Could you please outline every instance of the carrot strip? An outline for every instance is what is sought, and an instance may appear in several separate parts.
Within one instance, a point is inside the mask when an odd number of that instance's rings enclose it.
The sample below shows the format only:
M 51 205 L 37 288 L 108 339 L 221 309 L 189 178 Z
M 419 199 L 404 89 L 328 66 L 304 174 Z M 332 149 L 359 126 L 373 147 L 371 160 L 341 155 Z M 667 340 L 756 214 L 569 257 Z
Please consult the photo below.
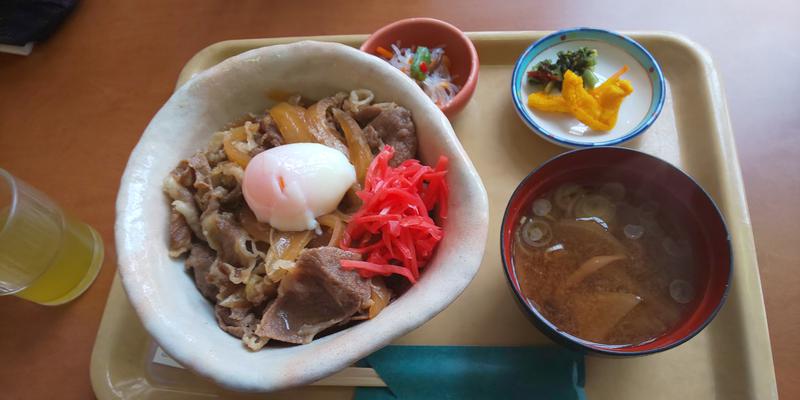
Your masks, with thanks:
M 394 54 L 388 50 L 380 46 L 379 45 L 376 49 L 376 53 L 377 53 L 382 57 L 386 59 L 390 59 L 393 58 Z

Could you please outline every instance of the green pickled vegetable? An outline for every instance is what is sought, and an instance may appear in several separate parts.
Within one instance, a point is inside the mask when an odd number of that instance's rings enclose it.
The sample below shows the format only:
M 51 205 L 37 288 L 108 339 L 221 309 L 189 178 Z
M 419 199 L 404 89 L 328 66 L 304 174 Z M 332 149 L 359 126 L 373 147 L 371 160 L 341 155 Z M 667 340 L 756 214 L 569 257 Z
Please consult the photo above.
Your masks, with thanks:
M 585 47 L 572 51 L 559 51 L 555 63 L 551 60 L 544 60 L 536 64 L 528 73 L 528 80 L 529 84 L 534 84 L 545 85 L 545 91 L 549 92 L 554 86 L 560 89 L 563 77 L 567 70 L 570 70 L 583 78 L 584 87 L 588 89 L 593 89 L 598 80 L 593 71 L 597 61 L 597 50 Z
M 586 69 L 581 76 L 583 80 L 583 84 L 585 88 L 590 90 L 594 88 L 598 82 L 598 78 L 597 77 L 593 72 L 592 70 L 588 69 Z
M 422 46 L 418 46 L 414 55 L 410 69 L 412 78 L 419 81 L 425 80 L 428 75 L 429 68 L 431 64 L 431 51 L 426 47 Z

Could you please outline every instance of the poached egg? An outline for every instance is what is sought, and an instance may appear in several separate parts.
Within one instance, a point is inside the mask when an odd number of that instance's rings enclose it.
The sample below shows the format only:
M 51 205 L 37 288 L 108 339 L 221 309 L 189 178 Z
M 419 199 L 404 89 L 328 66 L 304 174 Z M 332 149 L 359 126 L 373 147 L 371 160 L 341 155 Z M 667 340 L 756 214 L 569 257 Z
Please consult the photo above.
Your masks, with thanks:
M 284 231 L 299 231 L 315 229 L 319 226 L 315 218 L 335 210 L 347 191 L 356 181 L 355 169 L 344 154 L 337 150 L 318 143 L 294 143 L 275 147 L 260 153 L 251 159 L 246 168 L 242 185 L 245 201 L 260 222 L 269 223 L 272 227 Z

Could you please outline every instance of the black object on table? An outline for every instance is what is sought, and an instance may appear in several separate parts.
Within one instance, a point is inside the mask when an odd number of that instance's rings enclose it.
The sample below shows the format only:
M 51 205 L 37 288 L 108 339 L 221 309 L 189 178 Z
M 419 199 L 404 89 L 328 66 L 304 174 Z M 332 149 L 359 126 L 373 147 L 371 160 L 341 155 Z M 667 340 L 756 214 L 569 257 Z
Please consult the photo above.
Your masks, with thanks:
M 45 40 L 57 29 L 78 3 L 78 0 L 0 0 L 0 44 L 4 44 L 16 46 L 22 46 L 32 42 L 39 42 Z

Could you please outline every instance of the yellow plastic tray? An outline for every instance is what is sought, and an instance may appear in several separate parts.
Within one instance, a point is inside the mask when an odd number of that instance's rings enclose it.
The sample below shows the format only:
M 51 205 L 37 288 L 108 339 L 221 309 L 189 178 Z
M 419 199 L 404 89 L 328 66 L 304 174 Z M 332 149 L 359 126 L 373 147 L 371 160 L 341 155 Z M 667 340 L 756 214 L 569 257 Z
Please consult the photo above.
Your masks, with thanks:
M 653 154 L 675 164 L 695 178 L 714 197 L 725 216 L 733 238 L 734 276 L 729 299 L 715 320 L 703 332 L 685 344 L 664 353 L 632 359 L 587 358 L 587 396 L 591 399 L 725 399 L 778 398 L 752 232 L 727 108 L 719 78 L 707 53 L 691 42 L 674 34 L 630 32 L 626 33 L 649 49 L 662 66 L 668 85 L 667 97 L 661 117 L 646 133 L 625 145 Z M 510 96 L 510 77 L 514 62 L 524 49 L 547 32 L 481 32 L 468 34 L 478 49 L 481 64 L 479 84 L 471 102 L 451 123 L 478 170 L 488 191 L 490 206 L 489 240 L 480 273 L 460 298 L 433 320 L 398 340 L 397 344 L 456 345 L 546 345 L 551 343 L 530 324 L 516 306 L 503 274 L 499 253 L 500 221 L 510 194 L 522 178 L 536 166 L 565 149 L 550 144 L 530 133 L 514 112 Z M 137 397 L 146 399 L 215 397 L 232 398 L 252 398 L 246 395 L 225 391 L 187 371 L 150 362 L 155 348 L 130 306 L 118 281 L 114 282 L 92 355 L 91 378 L 96 395 L 101 399 Z M 253 48 L 308 39 L 340 42 L 356 47 L 367 37 L 362 35 L 224 41 L 210 46 L 196 54 L 182 70 L 177 84 L 231 56 Z M 372 369 L 349 368 L 312 386 L 272 395 L 276 398 L 351 398 L 352 387 L 384 384 Z

